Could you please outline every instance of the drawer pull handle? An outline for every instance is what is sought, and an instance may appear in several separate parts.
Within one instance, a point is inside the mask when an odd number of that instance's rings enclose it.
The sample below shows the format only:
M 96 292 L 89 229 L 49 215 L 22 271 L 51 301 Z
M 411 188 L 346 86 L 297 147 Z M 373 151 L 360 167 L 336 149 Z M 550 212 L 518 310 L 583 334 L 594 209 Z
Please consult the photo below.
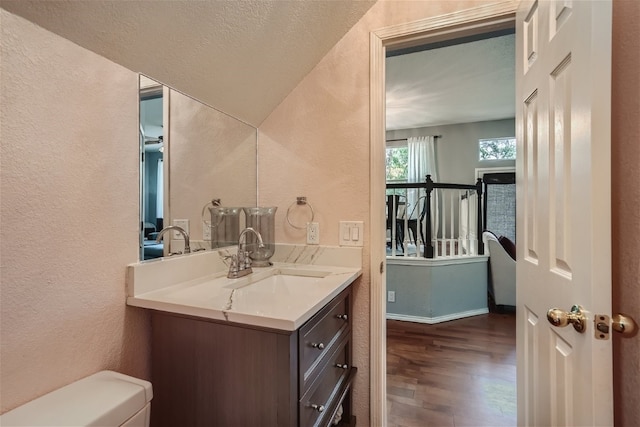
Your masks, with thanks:
M 340 319 L 347 321 L 348 319 L 348 315 L 346 314 L 339 314 L 336 316 L 339 320 Z
M 325 408 L 323 405 L 319 405 L 313 404 L 311 405 L 312 409 L 313 409 L 321 413 L 322 412 L 326 409 Z
M 313 343 L 310 345 L 314 348 L 320 349 L 321 350 L 325 348 L 325 346 L 322 342 L 320 343 Z
M 337 363 L 335 366 L 335 367 L 343 369 L 348 369 L 348 365 L 347 364 L 343 364 Z

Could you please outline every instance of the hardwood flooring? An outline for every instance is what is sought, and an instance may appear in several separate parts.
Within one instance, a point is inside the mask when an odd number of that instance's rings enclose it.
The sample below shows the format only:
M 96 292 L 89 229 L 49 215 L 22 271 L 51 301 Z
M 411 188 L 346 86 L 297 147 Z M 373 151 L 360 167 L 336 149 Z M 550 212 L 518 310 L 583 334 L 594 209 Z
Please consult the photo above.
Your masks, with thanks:
M 387 419 L 389 427 L 443 427 L 516 426 L 516 365 L 515 342 L 515 315 L 490 313 L 488 314 L 433 325 L 387 320 Z

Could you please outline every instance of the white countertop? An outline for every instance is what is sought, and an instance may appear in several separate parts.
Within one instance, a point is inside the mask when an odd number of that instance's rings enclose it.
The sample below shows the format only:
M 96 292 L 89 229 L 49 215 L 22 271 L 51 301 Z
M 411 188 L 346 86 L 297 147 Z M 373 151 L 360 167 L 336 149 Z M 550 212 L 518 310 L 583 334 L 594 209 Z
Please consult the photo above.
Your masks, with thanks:
M 325 265 L 317 258 L 313 264 L 297 262 L 299 257 L 291 262 L 274 262 L 274 266 L 261 268 L 254 267 L 252 274 L 236 279 L 226 279 L 226 266 L 220 263 L 224 252 L 209 251 L 205 254 L 198 253 L 179 257 L 164 259 L 164 263 L 144 263 L 130 266 L 128 277 L 128 305 L 180 314 L 289 331 L 297 329 L 362 274 L 360 262 L 345 266 Z M 211 266 L 207 273 L 193 274 L 194 267 L 205 265 L 204 261 Z M 171 271 L 171 280 L 160 280 L 159 276 L 168 277 L 163 271 Z M 349 258 L 355 253 L 349 248 L 344 253 Z M 340 251 L 348 248 L 329 248 L 328 252 Z M 135 266 L 144 266 L 136 273 Z M 191 274 L 180 275 L 182 270 Z

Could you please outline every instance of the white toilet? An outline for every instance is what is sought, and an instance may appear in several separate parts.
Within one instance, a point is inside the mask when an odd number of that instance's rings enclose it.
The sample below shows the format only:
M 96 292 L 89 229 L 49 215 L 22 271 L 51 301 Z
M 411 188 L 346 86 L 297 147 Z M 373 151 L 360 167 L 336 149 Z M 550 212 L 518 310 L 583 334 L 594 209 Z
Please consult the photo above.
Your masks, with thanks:
M 149 382 L 111 371 L 101 371 L 38 398 L 8 412 L 0 415 L 0 427 L 23 426 L 61 426 L 68 427 L 72 426 L 131 427 L 149 427 L 152 394 L 152 386 Z

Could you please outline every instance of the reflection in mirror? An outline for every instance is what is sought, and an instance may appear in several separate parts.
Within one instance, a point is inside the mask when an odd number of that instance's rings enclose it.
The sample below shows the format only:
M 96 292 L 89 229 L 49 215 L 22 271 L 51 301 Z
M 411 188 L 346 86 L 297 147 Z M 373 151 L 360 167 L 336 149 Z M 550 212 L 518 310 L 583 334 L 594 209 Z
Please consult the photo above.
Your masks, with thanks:
M 257 206 L 257 168 L 256 159 L 257 129 L 239 120 L 212 108 L 190 97 L 141 75 L 140 82 L 140 121 L 143 128 L 143 101 L 145 111 L 154 109 L 155 120 L 162 115 L 159 128 L 149 122 L 148 143 L 143 144 L 143 149 L 154 144 L 158 150 L 152 162 L 150 154 L 145 155 L 145 162 L 141 166 L 141 216 L 142 225 L 141 236 L 141 260 L 181 252 L 185 246 L 181 235 L 172 232 L 164 235 L 164 245 L 156 246 L 152 226 L 158 232 L 164 226 L 186 221 L 192 250 L 212 247 L 207 227 L 210 223 L 210 215 L 202 215 L 203 207 L 215 199 L 221 199 L 221 206 L 236 207 L 246 207 Z M 156 102 L 144 99 L 150 97 L 149 81 L 155 83 Z M 156 168 L 147 174 L 145 168 L 151 163 L 155 163 Z M 150 223 L 147 231 L 145 222 Z M 159 93 L 161 101 L 156 100 Z
M 163 117 L 164 105 L 163 86 L 157 82 L 141 76 L 140 81 L 140 102 L 139 106 L 140 136 L 140 199 L 141 231 L 140 236 L 141 260 L 156 258 L 163 256 L 163 244 L 155 242 L 157 234 L 163 227 L 164 191 L 164 150 Z

